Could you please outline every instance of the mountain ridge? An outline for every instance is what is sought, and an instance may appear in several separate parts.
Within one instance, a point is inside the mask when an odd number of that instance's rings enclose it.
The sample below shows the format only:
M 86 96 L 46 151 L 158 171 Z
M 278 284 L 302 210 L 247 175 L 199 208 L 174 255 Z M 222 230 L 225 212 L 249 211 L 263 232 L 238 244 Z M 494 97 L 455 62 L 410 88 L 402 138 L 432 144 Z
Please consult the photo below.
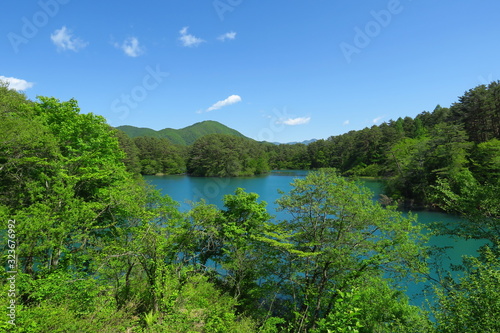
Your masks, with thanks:
M 221 123 L 211 120 L 205 120 L 207 121 L 198 122 L 180 129 L 165 128 L 157 131 L 149 128 L 137 127 L 129 125 L 124 125 L 116 127 L 116 129 L 121 130 L 131 138 L 143 136 L 169 139 L 172 143 L 182 145 L 191 145 L 200 137 L 210 134 L 226 134 L 250 139 L 236 130 L 232 129 Z
M 314 142 L 319 140 L 314 138 L 313 139 L 305 140 L 300 142 L 296 141 L 283 143 L 277 142 L 271 142 L 271 143 L 276 145 L 285 144 L 291 145 L 296 144 L 301 144 L 308 145 Z
M 219 122 L 210 120 L 198 122 L 180 129 L 166 128 L 159 130 L 155 130 L 144 127 L 138 127 L 130 125 L 122 125 L 115 128 L 122 131 L 131 138 L 144 136 L 148 137 L 165 138 L 169 139 L 172 143 L 182 145 L 191 145 L 199 138 L 205 135 L 212 134 L 227 134 L 245 138 L 252 140 L 238 131 L 227 126 Z M 308 145 L 308 144 L 318 140 L 316 139 L 312 139 L 299 142 L 296 141 L 283 143 L 277 142 L 272 142 L 262 141 L 276 145 L 285 144 L 295 144 L 300 143 Z

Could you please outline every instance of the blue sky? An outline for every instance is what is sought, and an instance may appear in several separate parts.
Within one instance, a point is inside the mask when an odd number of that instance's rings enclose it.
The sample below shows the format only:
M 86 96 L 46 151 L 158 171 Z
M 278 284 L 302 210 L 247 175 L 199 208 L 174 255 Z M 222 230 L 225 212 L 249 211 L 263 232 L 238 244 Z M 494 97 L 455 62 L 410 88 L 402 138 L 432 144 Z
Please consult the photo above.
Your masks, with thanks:
M 406 116 L 412 117 L 425 110 L 432 111 L 437 104 L 448 106 L 467 90 L 500 77 L 500 2 L 496 0 L 469 1 L 391 0 L 276 0 L 270 1 L 228 0 L 176 0 L 114 1 L 41 0 L 37 1 L 2 1 L 0 15 L 0 79 L 9 80 L 13 88 L 24 90 L 28 97 L 53 96 L 62 100 L 77 99 L 83 112 L 91 112 L 104 116 L 112 126 L 129 125 L 156 129 L 184 127 L 203 120 L 216 120 L 257 140 L 285 142 L 324 138 Z

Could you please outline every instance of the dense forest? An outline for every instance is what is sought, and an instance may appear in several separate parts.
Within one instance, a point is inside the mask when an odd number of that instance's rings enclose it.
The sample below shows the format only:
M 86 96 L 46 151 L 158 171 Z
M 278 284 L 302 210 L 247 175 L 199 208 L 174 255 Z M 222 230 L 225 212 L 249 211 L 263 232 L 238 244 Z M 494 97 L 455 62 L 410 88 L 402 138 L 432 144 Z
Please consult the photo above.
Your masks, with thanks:
M 3 310 L 0 330 L 7 332 L 445 332 L 500 332 L 500 199 L 499 82 L 473 88 L 449 108 L 437 107 L 434 111 L 304 145 L 275 145 L 222 134 L 203 135 L 190 146 L 177 145 L 164 138 L 129 137 L 107 125 L 103 117 L 80 111 L 77 102 L 45 97 L 32 101 L 4 84 L 0 84 L 0 216 L 2 223 L 2 259 L 0 300 Z M 466 219 L 455 224 L 435 224 L 433 233 L 488 240 L 477 257 L 466 257 L 455 278 L 445 272 L 440 279 L 432 279 L 428 305 L 411 305 L 399 282 L 407 279 L 428 280 L 430 248 L 425 243 L 430 234 L 411 216 L 406 217 L 392 205 L 384 206 L 372 200 L 372 193 L 348 177 L 360 175 L 385 176 L 393 197 L 433 203 L 444 209 L 462 214 Z M 233 176 L 262 173 L 275 168 L 318 168 L 304 179 L 295 179 L 290 193 L 283 193 L 277 203 L 288 219 L 278 221 L 256 194 L 239 189 L 224 197 L 223 208 L 197 201 L 186 213 L 179 210 L 176 202 L 145 184 L 139 173 L 190 173 L 194 175 Z

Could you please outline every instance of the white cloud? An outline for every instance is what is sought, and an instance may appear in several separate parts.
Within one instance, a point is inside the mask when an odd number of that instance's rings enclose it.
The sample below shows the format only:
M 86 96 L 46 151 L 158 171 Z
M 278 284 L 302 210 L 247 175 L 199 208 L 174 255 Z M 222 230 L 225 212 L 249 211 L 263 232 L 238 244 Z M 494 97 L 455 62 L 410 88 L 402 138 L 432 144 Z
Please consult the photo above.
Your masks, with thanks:
M 242 101 L 241 97 L 237 95 L 232 95 L 227 98 L 221 101 L 219 101 L 217 102 L 207 109 L 206 108 L 206 112 L 217 110 L 223 107 L 237 103 L 241 101 Z
M 0 76 L 0 81 L 3 81 L 8 83 L 10 89 L 13 89 L 19 91 L 23 91 L 33 87 L 34 83 L 28 82 L 25 80 L 12 77 L 10 77 Z
M 279 123 L 292 126 L 306 124 L 311 120 L 311 117 L 299 117 L 295 118 L 291 118 L 280 120 Z
M 382 120 L 385 116 L 380 116 L 378 117 L 373 119 L 372 121 L 375 125 L 376 124 Z
M 350 122 L 351 121 L 347 120 L 343 122 L 344 127 L 345 126 L 350 124 Z
M 218 37 L 217 39 L 223 42 L 228 39 L 229 40 L 234 40 L 236 36 L 236 32 L 228 32 Z
M 188 27 L 184 27 L 179 31 L 180 35 L 179 40 L 181 40 L 183 46 L 190 47 L 198 46 L 200 44 L 206 41 L 203 40 L 203 39 L 195 37 L 194 35 L 188 34 L 187 29 L 188 31 Z
M 128 37 L 122 44 L 116 43 L 114 43 L 114 46 L 120 49 L 128 56 L 133 57 L 137 57 L 143 54 L 144 52 L 143 48 L 139 45 L 139 43 L 138 38 L 134 37 Z
M 84 48 L 88 45 L 88 42 L 85 42 L 79 38 L 73 36 L 72 31 L 63 26 L 61 29 L 57 29 L 51 34 L 51 38 L 52 42 L 56 45 L 59 51 L 71 50 L 72 51 L 77 52 Z

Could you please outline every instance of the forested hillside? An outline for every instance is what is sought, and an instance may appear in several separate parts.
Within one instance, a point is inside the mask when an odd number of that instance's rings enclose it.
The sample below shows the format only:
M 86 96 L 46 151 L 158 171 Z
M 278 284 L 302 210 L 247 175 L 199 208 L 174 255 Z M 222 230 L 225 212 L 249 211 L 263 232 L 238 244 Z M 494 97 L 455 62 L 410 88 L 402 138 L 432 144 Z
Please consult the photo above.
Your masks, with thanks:
M 378 125 L 311 143 L 308 148 L 312 168 L 325 167 L 334 167 L 347 175 L 372 176 L 384 176 L 387 180 L 387 191 L 393 198 L 424 204 L 435 204 L 433 188 L 439 184 L 447 184 L 456 190 L 474 182 L 480 185 L 497 184 L 500 168 L 500 134 L 499 130 L 500 102 L 500 82 L 493 82 L 487 86 L 482 85 L 468 91 L 448 108 L 438 106 L 431 112 L 422 112 L 414 118 L 406 117 Z
M 244 176 L 261 174 L 269 171 L 268 163 L 265 152 L 260 144 L 249 139 L 229 135 L 215 134 L 211 134 L 198 139 L 193 145 L 190 150 L 187 165 L 187 170 L 190 175 L 199 176 L 217 176 L 221 177 L 228 176 Z
M 107 125 L 103 117 L 79 111 L 78 102 L 41 97 L 34 101 L 0 83 L 0 210 L 2 249 L 0 330 L 4 332 L 267 332 L 360 332 L 498 332 L 500 312 L 500 204 L 498 123 L 483 119 L 474 120 L 488 127 L 464 126 L 464 119 L 473 120 L 468 112 L 483 112 L 483 118 L 498 115 L 498 110 L 485 107 L 478 111 L 467 104 L 498 106 L 490 100 L 496 96 L 498 83 L 472 90 L 450 108 L 438 108 L 433 112 L 321 141 L 313 145 L 265 145 L 232 136 L 218 134 L 200 137 L 186 153 L 162 138 L 129 138 Z M 486 240 L 478 258 L 466 258 L 458 278 L 445 271 L 437 278 L 429 279 L 427 233 L 413 215 L 405 216 L 392 206 L 384 207 L 373 201 L 371 192 L 332 169 L 321 169 L 293 182 L 291 192 L 283 194 L 276 204 L 285 217 L 273 217 L 257 194 L 239 189 L 223 198 L 223 208 L 197 201 L 187 212 L 179 211 L 175 202 L 145 184 L 136 173 L 146 167 L 177 171 L 187 160 L 188 172 L 229 176 L 262 172 L 269 167 L 319 167 L 346 162 L 345 173 L 393 174 L 392 185 L 396 190 L 405 183 L 411 193 L 433 194 L 432 200 L 466 217 L 466 221 L 434 226 L 434 233 Z M 427 296 L 432 307 L 411 305 L 399 283 L 411 279 L 424 281 L 433 285 Z M 360 140 L 385 131 L 393 136 L 379 136 L 380 141 Z M 202 160 L 207 151 L 218 160 Z M 347 148 L 343 155 L 337 150 L 335 143 Z M 359 148 L 360 159 L 354 159 L 354 147 Z
M 130 138 L 143 137 L 163 138 L 167 139 L 172 143 L 178 145 L 191 145 L 198 139 L 209 134 L 225 134 L 240 137 L 244 137 L 244 135 L 235 130 L 215 121 L 204 121 L 197 123 L 178 130 L 169 128 L 167 128 L 157 131 L 147 128 L 140 128 L 132 126 L 119 126 L 118 129 L 126 133 Z

